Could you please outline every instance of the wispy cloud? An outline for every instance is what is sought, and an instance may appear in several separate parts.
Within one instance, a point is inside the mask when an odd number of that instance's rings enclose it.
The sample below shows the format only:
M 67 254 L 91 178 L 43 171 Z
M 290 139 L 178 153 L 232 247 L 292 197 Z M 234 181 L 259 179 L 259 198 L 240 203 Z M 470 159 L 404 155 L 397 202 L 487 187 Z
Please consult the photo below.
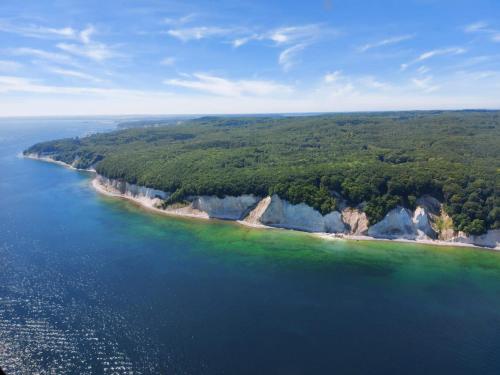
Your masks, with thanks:
M 488 29 L 488 25 L 487 23 L 483 21 L 481 21 L 467 25 L 464 29 L 465 32 L 468 33 L 484 32 L 490 30 Z
M 420 66 L 417 70 L 417 72 L 420 74 L 425 74 L 429 72 L 430 70 L 431 69 L 424 65 Z
M 16 56 L 29 56 L 61 64 L 74 64 L 74 62 L 70 56 L 60 53 L 51 52 L 34 48 L 20 47 L 22 48 L 16 48 L 9 51 Z
M 493 42 L 500 42 L 500 30 L 490 26 L 489 24 L 483 21 L 480 21 L 475 23 L 467 25 L 463 30 L 467 33 L 480 33 L 488 35 Z
M 278 58 L 279 63 L 283 68 L 286 71 L 290 70 L 291 67 L 296 63 L 295 59 L 298 54 L 304 49 L 306 48 L 306 44 L 302 43 L 299 43 L 282 51 L 279 56 L 279 60 Z
M 161 66 L 162 65 L 167 66 L 171 66 L 175 64 L 176 60 L 174 57 L 169 56 L 164 58 L 160 61 Z
M 432 50 L 421 54 L 417 59 L 416 61 L 424 61 L 436 56 L 449 55 L 453 55 L 462 54 L 466 52 L 466 49 L 459 47 L 453 47 L 449 48 L 445 48 Z
M 186 24 L 192 21 L 198 17 L 198 14 L 194 13 L 191 13 L 181 17 L 168 17 L 163 19 L 163 23 L 167 25 L 176 26 L 178 26 Z
M 186 42 L 192 40 L 199 40 L 207 38 L 214 37 L 224 36 L 230 34 L 234 30 L 230 28 L 215 27 L 209 26 L 199 26 L 201 27 L 180 28 L 167 30 L 167 34 L 180 40 Z
M 99 62 L 109 59 L 113 57 L 117 56 L 116 52 L 110 47 L 104 43 L 93 41 L 91 36 L 96 33 L 96 29 L 92 26 L 88 26 L 87 28 L 81 31 L 78 35 L 81 43 L 77 44 L 71 43 L 58 43 L 56 47 L 68 53 L 78 56 L 83 57 Z
M 76 30 L 70 27 L 55 28 L 36 25 L 31 24 L 29 25 L 19 25 L 4 19 L 5 20 L 0 20 L 0 31 L 21 35 L 26 37 L 41 38 L 45 39 L 64 38 L 75 38 L 77 34 Z
M 13 72 L 17 71 L 21 69 L 23 65 L 22 64 L 15 61 L 5 60 L 0 60 L 0 72 Z
M 413 34 L 409 34 L 405 35 L 395 36 L 378 41 L 370 43 L 368 43 L 362 46 L 358 47 L 358 51 L 361 52 L 365 52 L 371 49 L 382 47 L 389 45 L 397 44 L 407 40 L 413 39 L 416 36 Z
M 449 48 L 444 48 L 427 51 L 418 56 L 415 60 L 401 65 L 401 70 L 406 70 L 410 66 L 417 63 L 425 61 L 438 56 L 451 55 L 458 55 L 467 52 L 467 50 L 463 48 L 459 47 L 447 47 Z
M 92 26 L 91 25 L 89 26 L 81 31 L 80 30 L 79 36 L 82 43 L 87 44 L 91 43 L 91 35 L 95 33 L 96 31 L 96 29 Z
M 327 83 L 332 83 L 338 81 L 340 77 L 341 79 L 342 72 L 337 70 L 333 72 L 325 74 L 325 75 L 323 78 L 324 82 Z
M 433 77 L 431 76 L 427 76 L 423 78 L 412 78 L 411 81 L 415 87 L 427 93 L 433 92 L 441 88 L 437 85 L 433 83 Z
M 111 58 L 117 55 L 111 48 L 106 45 L 102 43 L 78 44 L 59 43 L 55 46 L 60 49 L 68 53 L 78 56 L 87 58 L 96 61 L 100 62 Z
M 266 40 L 274 42 L 275 45 L 287 45 L 297 43 L 310 43 L 322 36 L 327 36 L 337 33 L 331 29 L 318 24 L 307 24 L 305 25 L 291 26 L 272 29 L 268 31 L 259 33 L 247 33 L 247 35 L 234 39 L 232 43 L 234 47 L 240 47 L 252 41 L 259 41 Z
M 147 97 L 157 94 L 165 95 L 166 93 L 147 91 L 111 88 L 106 88 L 79 86 L 65 86 L 47 85 L 40 81 L 25 77 L 13 76 L 4 76 L 0 75 L 0 93 L 21 92 L 36 94 L 75 95 L 96 95 L 109 97 L 114 96 L 128 95 L 143 96 Z
M 27 37 L 43 39 L 59 39 L 78 40 L 87 45 L 90 41 L 90 35 L 96 31 L 94 27 L 90 25 L 83 29 L 79 30 L 69 26 L 57 28 L 58 27 L 50 27 L 33 24 L 25 25 L 21 25 L 17 23 L 13 23 L 7 20 L 0 20 L 0 31 L 21 35 Z
M 336 98 L 354 95 L 356 91 L 353 81 L 348 77 L 344 75 L 341 71 L 337 70 L 338 71 L 330 72 L 325 74 L 321 83 L 319 87 L 316 91 L 318 93 L 323 93 L 327 96 Z
M 243 96 L 266 96 L 278 94 L 287 94 L 292 92 L 292 88 L 288 86 L 271 81 L 263 80 L 232 80 L 204 73 L 196 73 L 183 79 L 168 79 L 163 82 L 168 85 L 181 87 L 222 96 L 236 97 Z
M 391 87 L 388 83 L 380 81 L 380 80 L 373 76 L 367 75 L 369 76 L 364 76 L 359 78 L 359 83 L 365 87 L 369 89 L 380 90 L 385 90 Z
M 96 77 L 86 73 L 79 71 L 66 69 L 56 68 L 49 68 L 48 70 L 52 73 L 56 74 L 57 75 L 66 77 L 75 78 L 86 81 L 95 82 L 95 83 L 102 82 L 102 79 Z
M 309 46 L 317 41 L 321 38 L 337 35 L 337 31 L 319 24 L 308 24 L 304 25 L 282 27 L 270 30 L 266 32 L 258 33 L 254 33 L 234 39 L 231 44 L 236 48 L 240 47 L 252 41 L 269 41 L 278 47 L 287 47 L 279 53 L 278 61 L 285 71 L 289 71 L 296 62 L 295 60 L 299 53 Z

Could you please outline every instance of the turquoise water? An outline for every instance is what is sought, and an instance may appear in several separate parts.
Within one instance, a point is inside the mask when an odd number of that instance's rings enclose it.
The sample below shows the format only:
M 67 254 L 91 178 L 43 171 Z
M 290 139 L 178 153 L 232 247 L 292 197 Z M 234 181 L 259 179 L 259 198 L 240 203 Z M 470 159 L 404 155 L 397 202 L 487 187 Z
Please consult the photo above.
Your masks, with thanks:
M 291 231 L 249 229 L 233 223 L 169 218 L 146 212 L 130 203 L 97 195 L 89 185 L 91 175 L 46 163 L 18 158 L 17 154 L 32 143 L 57 137 L 81 135 L 93 130 L 113 128 L 110 120 L 1 120 L 0 125 L 0 297 L 0 364 L 8 374 L 50 373 L 63 374 L 135 373 L 140 374 L 428 374 L 499 374 L 500 365 L 500 252 L 380 242 L 327 241 Z

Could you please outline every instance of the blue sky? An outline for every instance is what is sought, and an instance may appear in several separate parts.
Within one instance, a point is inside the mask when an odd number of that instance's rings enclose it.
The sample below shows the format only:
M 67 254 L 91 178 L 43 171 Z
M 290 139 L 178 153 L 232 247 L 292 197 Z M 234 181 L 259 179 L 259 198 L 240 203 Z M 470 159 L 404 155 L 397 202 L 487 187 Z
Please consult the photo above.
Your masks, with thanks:
M 496 0 L 341 0 L 299 1 L 93 1 L 15 1 L 0 1 L 0 116 L 36 115 L 230 113 L 362 111 L 369 110 L 484 108 L 500 108 L 500 2 Z

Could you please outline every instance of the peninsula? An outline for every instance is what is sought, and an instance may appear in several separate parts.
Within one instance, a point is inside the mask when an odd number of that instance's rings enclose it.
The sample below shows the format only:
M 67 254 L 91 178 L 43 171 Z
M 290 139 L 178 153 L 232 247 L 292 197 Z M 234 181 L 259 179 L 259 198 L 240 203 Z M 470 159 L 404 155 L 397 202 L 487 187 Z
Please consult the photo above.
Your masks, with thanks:
M 23 152 L 25 156 L 63 163 L 79 169 L 94 169 L 97 175 L 92 184 L 102 192 L 135 200 L 152 209 L 171 214 L 242 221 L 248 225 L 277 227 L 319 233 L 334 237 L 390 239 L 462 244 L 500 249 L 500 111 L 418 111 L 411 112 L 364 113 L 297 116 L 280 116 L 202 117 L 164 125 L 139 127 L 137 123 L 133 128 L 79 138 L 63 139 L 36 144 Z

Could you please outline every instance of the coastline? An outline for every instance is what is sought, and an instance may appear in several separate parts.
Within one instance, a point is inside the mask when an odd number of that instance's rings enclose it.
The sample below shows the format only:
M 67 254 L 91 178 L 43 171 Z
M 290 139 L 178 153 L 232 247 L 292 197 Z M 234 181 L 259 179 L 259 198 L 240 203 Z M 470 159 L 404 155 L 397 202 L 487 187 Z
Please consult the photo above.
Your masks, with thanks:
M 499 251 L 499 249 L 479 246 L 472 244 L 457 242 L 449 242 L 441 240 L 432 240 L 418 239 L 414 240 L 402 239 L 392 239 L 376 238 L 368 236 L 356 235 L 352 235 L 341 233 L 334 233 L 308 232 L 270 226 L 262 224 L 253 223 L 242 220 L 226 220 L 210 218 L 207 214 L 201 211 L 198 213 L 187 213 L 177 210 L 166 210 L 157 208 L 151 205 L 147 200 L 133 197 L 133 196 L 111 192 L 107 190 L 94 178 L 91 182 L 91 186 L 99 193 L 106 196 L 130 201 L 145 209 L 162 215 L 195 219 L 229 221 L 246 227 L 255 229 L 278 230 L 288 230 L 308 234 L 321 239 L 332 241 L 344 240 L 351 241 L 378 241 L 394 243 L 420 244 L 433 246 L 448 247 L 460 247 L 471 248 L 494 251 Z
M 20 154 L 25 158 L 35 160 L 42 161 L 54 164 L 77 171 L 83 171 L 96 173 L 95 169 L 92 168 L 86 169 L 77 168 L 67 163 L 60 161 L 54 159 L 46 156 L 39 156 L 35 154 Z
M 244 220 L 223 220 L 233 222 L 246 227 L 257 229 L 289 230 L 309 234 L 317 238 L 333 241 L 337 240 L 358 241 L 379 241 L 395 243 L 419 244 L 432 246 L 449 247 L 462 247 L 493 251 L 499 251 L 500 247 L 492 247 L 480 246 L 470 243 L 448 241 L 427 239 L 418 239 L 412 240 L 400 238 L 391 239 L 385 238 L 377 238 L 364 235 L 354 235 L 342 233 L 307 232 L 294 229 L 280 228 Z M 115 198 L 128 200 L 149 211 L 163 215 L 174 217 L 180 217 L 193 219 L 214 220 L 206 212 L 193 209 L 177 208 L 179 209 L 161 209 L 154 206 L 151 199 L 145 198 L 137 198 L 131 195 L 113 192 L 107 189 L 99 183 L 98 179 L 93 177 L 90 184 L 95 191 L 105 196 Z M 91 172 L 97 176 L 95 169 L 79 169 L 61 161 L 57 161 L 49 157 L 40 157 L 36 155 L 31 154 L 27 155 L 23 155 L 23 157 L 30 159 L 53 163 L 73 170 L 80 171 Z M 223 219 L 214 219 L 218 221 Z

